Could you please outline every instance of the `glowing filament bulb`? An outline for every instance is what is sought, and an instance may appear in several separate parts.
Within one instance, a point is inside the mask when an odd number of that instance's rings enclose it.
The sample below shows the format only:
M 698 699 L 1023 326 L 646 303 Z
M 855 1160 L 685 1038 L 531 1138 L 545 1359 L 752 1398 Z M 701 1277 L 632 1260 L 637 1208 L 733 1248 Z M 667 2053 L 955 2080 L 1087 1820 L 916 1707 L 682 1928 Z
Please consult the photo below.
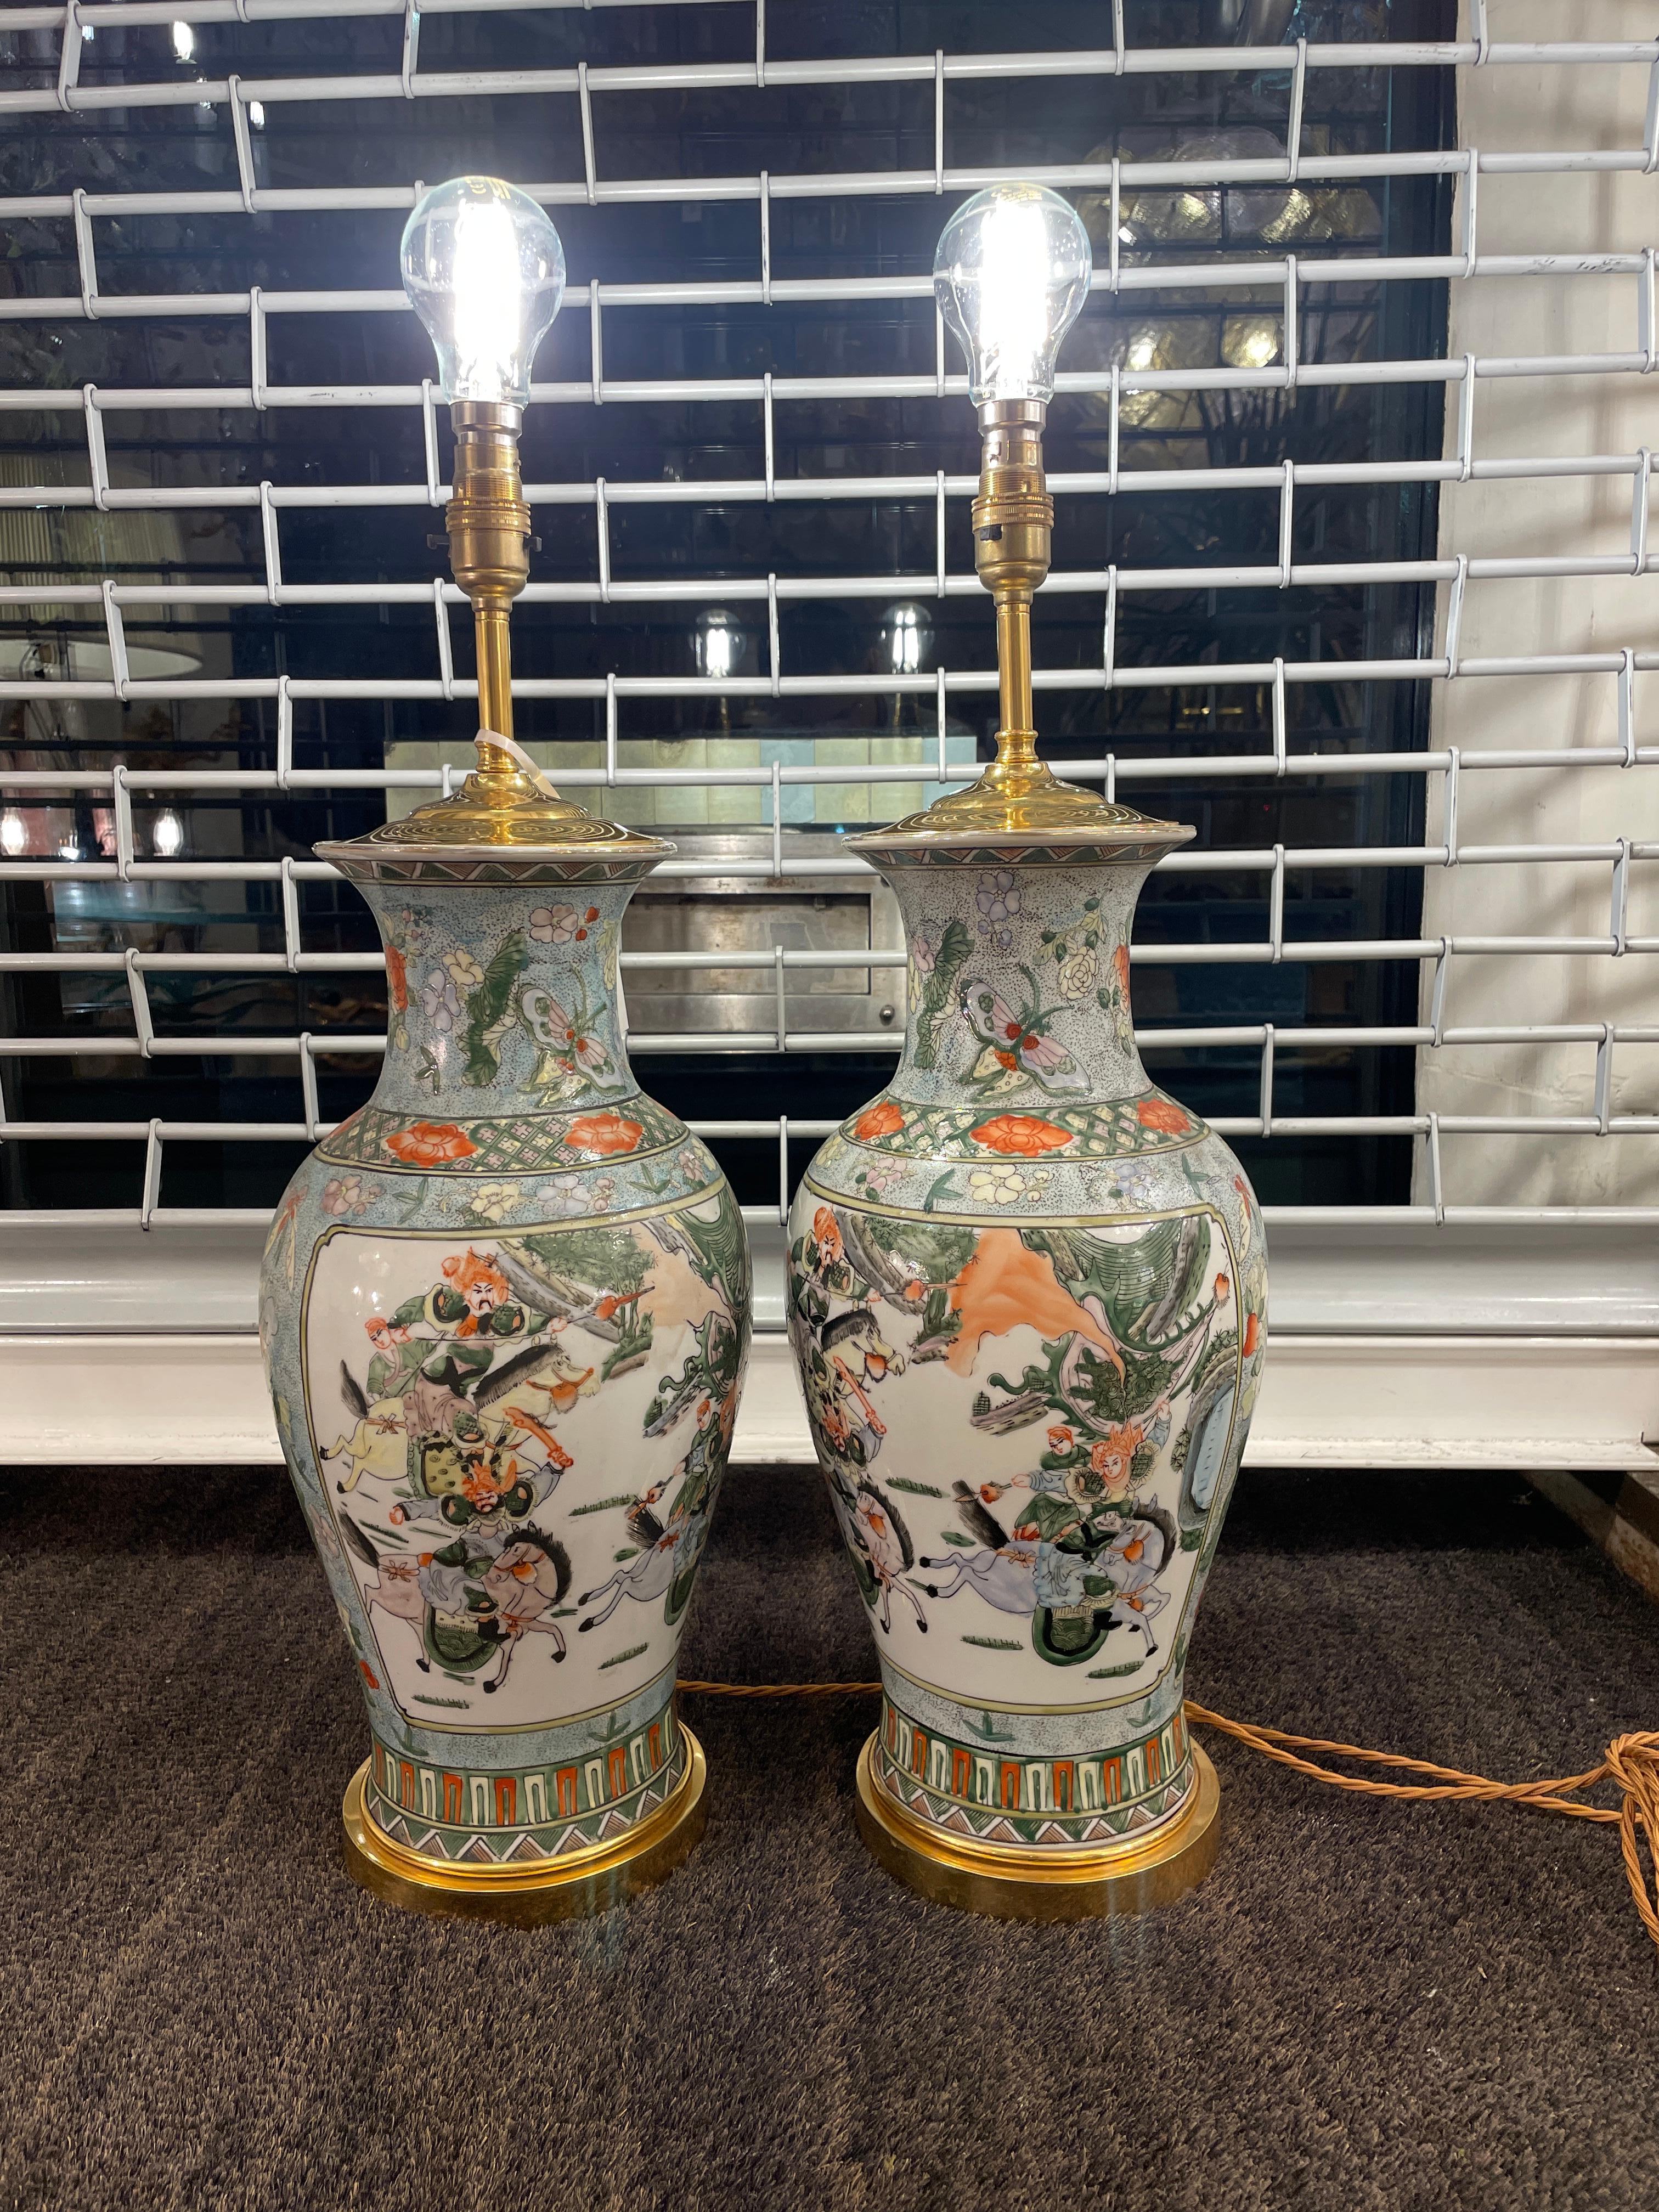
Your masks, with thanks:
M 1086 298 L 1093 264 L 1087 234 L 1079 216 L 1061 197 L 1041 186 L 1006 183 L 987 189 L 965 204 L 945 227 L 935 258 L 934 288 L 944 317 L 969 356 L 970 392 L 976 402 L 1052 398 L 1058 347 Z
M 564 258 L 557 232 L 537 202 L 509 185 L 491 178 L 465 177 L 434 187 L 417 204 L 403 234 L 400 259 L 405 291 L 434 342 L 444 399 L 526 404 L 535 352 L 558 311 L 565 281 Z

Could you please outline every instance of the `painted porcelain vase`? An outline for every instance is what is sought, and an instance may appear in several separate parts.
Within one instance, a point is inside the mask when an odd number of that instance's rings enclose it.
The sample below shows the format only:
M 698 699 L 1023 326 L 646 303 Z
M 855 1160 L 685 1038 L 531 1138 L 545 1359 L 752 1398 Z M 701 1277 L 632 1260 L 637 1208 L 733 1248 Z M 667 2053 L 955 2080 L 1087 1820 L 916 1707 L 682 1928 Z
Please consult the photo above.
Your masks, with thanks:
M 890 1085 L 823 1144 L 799 1188 L 790 1223 L 790 1322 L 817 1453 L 874 1632 L 884 1685 L 879 1723 L 860 1767 L 860 1823 L 877 1853 L 918 1888 L 981 1910 L 1057 1914 L 1134 1907 L 1190 1885 L 1214 1856 L 1213 1802 L 1200 1820 L 1201 1759 L 1182 1725 L 1182 1662 L 1240 1458 L 1263 1363 L 1267 1266 L 1261 1222 L 1246 1177 L 1224 1143 L 1146 1077 L 1131 1026 L 1128 940 L 1133 907 L 1152 865 L 1192 831 L 1104 807 L 1115 827 L 988 841 L 921 823 L 848 840 L 893 885 L 908 933 L 908 996 L 904 1051 Z
M 485 1910 L 499 1900 L 581 1875 L 591 1905 L 633 1885 L 621 1875 L 684 1825 L 701 1786 L 701 1756 L 676 1715 L 676 1655 L 731 1440 L 749 1336 L 748 1251 L 733 1194 L 702 1143 L 637 1086 L 615 1015 L 619 926 L 631 891 L 670 846 L 629 833 L 549 847 L 493 851 L 450 845 L 436 805 L 420 843 L 402 842 L 408 823 L 319 850 L 364 893 L 383 937 L 389 987 L 388 1050 L 373 1099 L 320 1143 L 292 1181 L 271 1228 L 262 1275 L 261 1334 L 285 1455 L 362 1681 L 372 1753 L 347 1802 L 348 1858 L 371 1887 L 431 1910 Z

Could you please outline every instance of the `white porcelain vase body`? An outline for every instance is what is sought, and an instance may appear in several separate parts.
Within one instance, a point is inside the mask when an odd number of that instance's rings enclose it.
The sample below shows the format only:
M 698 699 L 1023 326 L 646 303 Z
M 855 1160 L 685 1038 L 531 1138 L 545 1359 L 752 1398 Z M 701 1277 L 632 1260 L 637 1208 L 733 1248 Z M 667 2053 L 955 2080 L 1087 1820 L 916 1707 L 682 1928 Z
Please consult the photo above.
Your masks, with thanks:
M 892 1084 L 823 1145 L 798 1192 L 790 1224 L 790 1323 L 820 1462 L 872 1623 L 884 1687 L 872 1778 L 908 1814 L 960 1842 L 1071 1851 L 1147 1837 L 1188 1808 L 1196 1773 L 1181 1712 L 1187 1640 L 1244 1444 L 1265 1352 L 1266 1246 L 1249 1182 L 1226 1145 L 1146 1077 L 1130 1023 L 1128 936 L 1139 889 L 1174 832 L 1155 845 L 1122 836 L 951 847 L 868 832 L 857 845 L 894 886 L 910 946 L 906 1040 Z
M 373 1743 L 364 1803 L 378 1829 L 426 1859 L 512 1869 L 616 1844 L 675 1793 L 688 1759 L 673 1698 L 680 1632 L 728 1452 L 749 1337 L 748 1258 L 741 1218 L 724 1176 L 679 1120 L 640 1093 L 614 1018 L 617 945 L 623 907 L 653 860 L 439 860 L 359 844 L 330 851 L 372 905 L 386 947 L 389 1046 L 374 1097 L 320 1143 L 294 1178 L 272 1227 L 262 1272 L 261 1338 L 287 1460 L 361 1678 Z

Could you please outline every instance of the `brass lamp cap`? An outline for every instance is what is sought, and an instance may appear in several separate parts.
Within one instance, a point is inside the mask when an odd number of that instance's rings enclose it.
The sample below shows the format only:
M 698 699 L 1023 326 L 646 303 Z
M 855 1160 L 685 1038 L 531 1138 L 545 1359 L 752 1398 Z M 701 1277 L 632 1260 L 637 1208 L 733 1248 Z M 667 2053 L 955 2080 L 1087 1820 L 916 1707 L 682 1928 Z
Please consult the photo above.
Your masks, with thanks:
M 323 857 L 373 848 L 424 853 L 509 849 L 520 857 L 538 853 L 568 856 L 576 848 L 603 848 L 604 857 L 666 856 L 676 848 L 665 841 L 592 815 L 578 804 L 558 794 L 552 782 L 514 739 L 481 727 L 477 733 L 477 764 L 453 794 L 424 804 L 398 821 L 386 823 L 358 838 L 317 849 Z
M 1045 763 L 1030 754 L 991 762 L 973 786 L 943 796 L 925 810 L 882 829 L 872 829 L 845 840 L 854 849 L 866 844 L 887 848 L 898 842 L 918 848 L 1024 841 L 1035 842 L 1119 843 L 1173 848 L 1188 842 L 1196 833 L 1190 826 L 1160 820 L 1056 778 Z

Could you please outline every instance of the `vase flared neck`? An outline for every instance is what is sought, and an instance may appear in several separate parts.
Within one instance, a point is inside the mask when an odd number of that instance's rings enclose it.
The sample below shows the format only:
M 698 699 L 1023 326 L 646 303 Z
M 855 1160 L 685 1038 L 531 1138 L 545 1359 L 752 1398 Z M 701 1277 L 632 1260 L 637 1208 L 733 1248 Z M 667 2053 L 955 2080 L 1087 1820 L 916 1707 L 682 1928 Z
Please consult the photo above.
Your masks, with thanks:
M 1129 940 L 1136 901 L 1155 858 L 1081 848 L 925 849 L 879 846 L 874 835 L 860 842 L 893 888 L 906 925 L 909 975 L 904 1049 L 890 1088 L 895 1097 L 921 1104 L 978 1105 L 1035 1114 L 1051 1107 L 1136 1097 L 1150 1087 L 1134 1040 L 1131 1004 Z
M 602 1111 L 638 1095 L 617 1009 L 620 923 L 641 869 L 626 880 L 448 884 L 375 879 L 361 884 L 382 934 L 387 969 L 387 1048 L 374 1102 L 380 1109 L 447 1118 Z

